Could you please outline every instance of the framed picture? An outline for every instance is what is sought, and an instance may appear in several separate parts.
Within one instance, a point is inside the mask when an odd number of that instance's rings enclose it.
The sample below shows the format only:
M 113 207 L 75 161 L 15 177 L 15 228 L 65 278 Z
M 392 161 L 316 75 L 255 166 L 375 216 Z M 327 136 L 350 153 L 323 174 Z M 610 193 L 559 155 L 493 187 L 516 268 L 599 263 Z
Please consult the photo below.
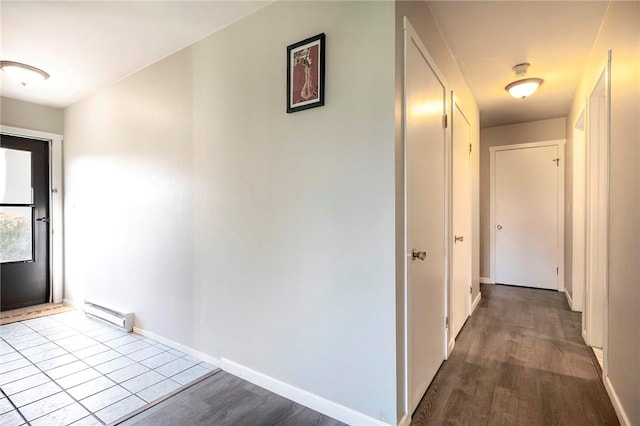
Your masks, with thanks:
M 324 105 L 325 73 L 325 34 L 322 33 L 291 45 L 287 47 L 287 114 Z

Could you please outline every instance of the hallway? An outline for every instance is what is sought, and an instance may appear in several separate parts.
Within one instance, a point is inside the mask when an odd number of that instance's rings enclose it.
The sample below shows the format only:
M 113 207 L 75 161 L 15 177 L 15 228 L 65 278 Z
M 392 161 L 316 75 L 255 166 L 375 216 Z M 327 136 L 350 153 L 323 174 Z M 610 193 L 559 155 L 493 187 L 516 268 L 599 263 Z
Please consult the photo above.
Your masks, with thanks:
M 496 285 L 483 285 L 481 303 L 458 336 L 452 355 L 442 366 L 414 414 L 412 425 L 604 425 L 619 424 L 616 415 L 599 376 L 592 357 L 580 334 L 581 315 L 569 310 L 563 293 L 543 290 Z

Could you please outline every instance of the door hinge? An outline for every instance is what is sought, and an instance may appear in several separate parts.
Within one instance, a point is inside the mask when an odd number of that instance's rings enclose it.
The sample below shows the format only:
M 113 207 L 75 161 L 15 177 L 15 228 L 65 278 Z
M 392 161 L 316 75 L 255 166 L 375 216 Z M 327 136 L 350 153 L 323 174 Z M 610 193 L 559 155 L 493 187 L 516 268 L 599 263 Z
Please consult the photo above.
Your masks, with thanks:
M 557 159 L 554 159 L 551 161 L 556 162 L 556 166 L 559 167 L 559 164 L 560 158 L 555 158 Z
M 445 329 L 449 329 L 449 318 L 447 315 L 445 318 Z
M 448 115 L 446 114 L 444 115 L 443 116 L 443 128 L 448 128 Z
M 559 267 L 557 267 L 556 270 L 556 274 L 559 275 Z
M 469 144 L 469 153 L 473 152 L 472 151 L 472 144 Z
M 470 294 L 474 293 L 473 292 L 473 288 L 471 285 L 470 290 Z

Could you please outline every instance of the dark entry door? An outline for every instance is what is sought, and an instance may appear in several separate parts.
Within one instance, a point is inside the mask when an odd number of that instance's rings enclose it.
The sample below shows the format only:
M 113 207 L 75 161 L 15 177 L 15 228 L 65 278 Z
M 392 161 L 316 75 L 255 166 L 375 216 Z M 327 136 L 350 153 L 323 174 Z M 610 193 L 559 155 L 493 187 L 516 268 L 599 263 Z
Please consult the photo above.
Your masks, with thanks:
M 45 303 L 49 301 L 50 288 L 49 283 L 49 149 L 48 142 L 6 135 L 0 135 L 0 301 L 2 311 Z

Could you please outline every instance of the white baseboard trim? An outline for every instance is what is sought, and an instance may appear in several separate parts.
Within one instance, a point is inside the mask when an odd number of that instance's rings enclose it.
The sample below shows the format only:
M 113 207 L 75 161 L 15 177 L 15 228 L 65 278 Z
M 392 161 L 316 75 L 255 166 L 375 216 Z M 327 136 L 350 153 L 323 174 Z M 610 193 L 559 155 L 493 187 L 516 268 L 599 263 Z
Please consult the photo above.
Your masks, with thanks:
M 582 336 L 584 343 L 588 346 L 590 346 L 587 339 L 587 335 L 585 330 L 583 328 L 582 331 Z
M 216 358 L 169 339 L 156 334 L 134 326 L 133 331 L 138 334 L 156 341 L 186 354 L 194 357 L 211 364 L 216 367 L 220 367 L 220 360 Z
M 398 426 L 410 426 L 411 421 L 411 417 L 409 415 L 405 414 L 404 414 L 400 421 L 398 422 Z
M 453 348 L 454 350 L 455 344 L 455 337 L 449 339 L 448 346 L 448 350 L 447 354 L 448 354 L 447 358 L 451 355 Z
M 568 291 L 565 290 L 564 293 L 566 298 L 569 305 L 569 307 L 573 312 L 573 301 L 571 296 Z
M 333 418 L 350 425 L 369 425 L 388 426 L 389 424 L 309 392 L 234 362 L 225 358 L 221 358 L 219 367 L 231 374 L 232 374 L 279 395 Z
M 495 284 L 495 282 L 489 278 L 483 277 L 479 277 L 479 282 L 482 284 Z
M 471 310 L 471 316 L 474 313 L 481 300 L 481 293 L 479 292 L 476 297 L 472 303 Z
M 606 376 L 604 380 L 604 384 L 615 411 L 622 426 L 631 426 L 631 422 L 614 388 L 609 376 Z

